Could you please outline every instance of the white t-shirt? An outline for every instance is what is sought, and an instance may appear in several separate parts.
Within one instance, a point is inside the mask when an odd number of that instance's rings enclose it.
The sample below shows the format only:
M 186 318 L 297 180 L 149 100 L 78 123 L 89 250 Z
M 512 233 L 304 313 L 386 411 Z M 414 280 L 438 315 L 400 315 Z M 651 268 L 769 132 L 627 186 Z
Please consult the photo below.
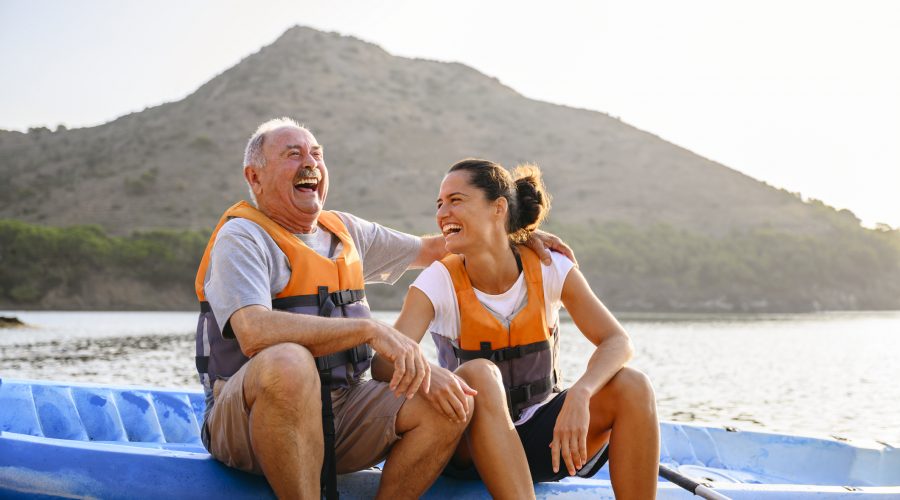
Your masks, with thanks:
M 430 332 L 447 338 L 458 347 L 460 317 L 455 288 L 447 268 L 439 262 L 435 262 L 421 273 L 411 286 L 418 287 L 430 300 L 436 313 L 428 328 Z M 541 265 L 545 310 L 548 326 L 552 328 L 557 325 L 561 306 L 561 293 L 567 275 L 574 265 L 567 257 L 555 252 L 551 252 L 552 262 L 550 266 Z M 526 297 L 527 287 L 524 281 L 524 273 L 520 273 L 518 279 L 510 289 L 500 294 L 495 295 L 487 294 L 473 288 L 476 297 L 484 306 L 510 321 Z M 520 425 L 526 421 L 544 404 L 552 399 L 553 394 L 545 401 L 531 406 L 523 410 L 515 424 Z

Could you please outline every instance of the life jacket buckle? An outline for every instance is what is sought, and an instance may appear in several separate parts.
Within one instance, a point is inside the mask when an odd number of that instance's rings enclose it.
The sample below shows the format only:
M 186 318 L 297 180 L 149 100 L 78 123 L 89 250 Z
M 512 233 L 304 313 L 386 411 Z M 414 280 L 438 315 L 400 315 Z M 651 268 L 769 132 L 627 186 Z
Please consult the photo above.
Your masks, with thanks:
M 352 292 L 349 290 L 342 290 L 331 293 L 331 299 L 334 304 L 338 306 L 342 306 L 348 304 L 352 302 Z
M 492 353 L 491 359 L 496 362 L 502 362 L 522 357 L 525 353 L 524 346 L 514 346 L 506 348 L 497 350 Z
M 525 401 L 531 400 L 532 396 L 532 384 L 528 384 L 523 387 L 525 394 Z
M 350 362 L 355 365 L 367 360 L 371 357 L 369 353 L 369 346 L 365 344 L 354 347 L 347 351 Z M 362 353 L 359 351 L 362 350 Z
M 532 395 L 532 384 L 525 384 L 523 385 L 511 388 L 508 392 L 508 404 L 511 408 L 516 405 L 531 399 Z

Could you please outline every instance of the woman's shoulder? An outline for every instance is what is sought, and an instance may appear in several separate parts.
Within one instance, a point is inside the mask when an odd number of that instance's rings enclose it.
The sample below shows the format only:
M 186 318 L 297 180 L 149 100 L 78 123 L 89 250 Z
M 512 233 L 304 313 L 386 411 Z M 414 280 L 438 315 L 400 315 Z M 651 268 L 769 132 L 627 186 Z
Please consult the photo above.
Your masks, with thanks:
M 551 251 L 551 263 L 548 267 L 542 264 L 542 270 L 544 275 L 552 274 L 557 277 L 564 279 L 570 270 L 574 268 L 575 264 L 567 257 L 560 253 Z
M 440 261 L 436 261 L 421 271 L 417 278 L 414 281 L 412 285 L 423 290 L 427 293 L 430 289 L 444 285 L 450 282 L 450 278 L 449 273 L 444 265 Z

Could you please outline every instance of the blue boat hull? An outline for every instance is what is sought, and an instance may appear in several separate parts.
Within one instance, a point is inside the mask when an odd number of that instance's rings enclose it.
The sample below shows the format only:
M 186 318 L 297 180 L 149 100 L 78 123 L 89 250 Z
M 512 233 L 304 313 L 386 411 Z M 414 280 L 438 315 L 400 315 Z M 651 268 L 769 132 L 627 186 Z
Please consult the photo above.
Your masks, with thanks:
M 196 498 L 210 495 L 232 498 L 262 498 L 274 496 L 264 478 L 230 469 L 211 458 L 199 441 L 199 422 L 203 415 L 202 393 L 139 388 L 0 379 L 0 498 L 66 497 L 71 498 Z M 709 482 L 716 490 L 734 498 L 900 498 L 900 449 L 873 443 L 867 446 L 826 439 L 753 432 L 735 432 L 719 428 L 663 422 L 661 461 L 685 474 Z M 539 497 L 568 498 L 613 498 L 607 466 L 593 479 L 569 479 L 535 486 Z M 440 477 L 425 498 L 489 498 L 483 484 Z M 373 469 L 339 477 L 339 489 L 344 498 L 371 498 L 378 487 L 380 471 Z M 658 498 L 688 498 L 692 495 L 661 479 Z

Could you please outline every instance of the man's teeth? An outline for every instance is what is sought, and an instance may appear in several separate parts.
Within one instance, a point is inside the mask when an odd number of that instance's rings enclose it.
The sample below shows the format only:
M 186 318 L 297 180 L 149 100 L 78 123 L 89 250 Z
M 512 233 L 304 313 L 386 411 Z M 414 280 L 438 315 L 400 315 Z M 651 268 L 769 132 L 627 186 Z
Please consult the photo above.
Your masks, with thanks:
M 442 227 L 442 231 L 444 235 L 447 235 L 461 231 L 462 227 L 462 226 L 455 224 L 447 224 Z

